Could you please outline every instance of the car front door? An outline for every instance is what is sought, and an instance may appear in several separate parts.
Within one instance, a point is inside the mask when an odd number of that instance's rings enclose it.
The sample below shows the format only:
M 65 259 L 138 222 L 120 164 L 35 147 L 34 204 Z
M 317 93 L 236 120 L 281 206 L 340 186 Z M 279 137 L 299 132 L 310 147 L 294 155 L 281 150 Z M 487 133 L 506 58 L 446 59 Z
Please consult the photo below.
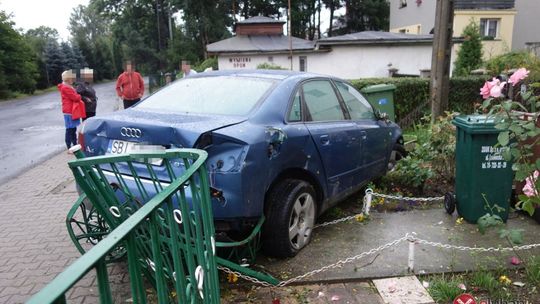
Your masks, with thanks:
M 328 192 L 330 196 L 334 196 L 348 189 L 355 184 L 355 177 L 360 169 L 358 165 L 358 158 L 361 152 L 361 139 L 358 135 L 357 129 L 358 129 L 357 123 L 349 119 L 345 106 L 339 99 L 334 87 L 331 81 L 326 79 L 314 80 L 303 83 L 300 92 L 306 106 L 306 111 L 305 124 L 311 135 L 316 146 L 325 169 L 327 181 Z
M 360 182 L 366 181 L 382 174 L 386 168 L 386 161 L 388 154 L 388 149 L 391 139 L 390 128 L 388 128 L 386 122 L 382 121 L 376 119 L 373 109 L 367 100 L 353 87 L 345 82 L 335 81 L 336 86 L 352 121 L 356 124 L 356 132 L 361 139 L 362 152 L 359 159 L 360 165 L 363 169 L 360 176 Z

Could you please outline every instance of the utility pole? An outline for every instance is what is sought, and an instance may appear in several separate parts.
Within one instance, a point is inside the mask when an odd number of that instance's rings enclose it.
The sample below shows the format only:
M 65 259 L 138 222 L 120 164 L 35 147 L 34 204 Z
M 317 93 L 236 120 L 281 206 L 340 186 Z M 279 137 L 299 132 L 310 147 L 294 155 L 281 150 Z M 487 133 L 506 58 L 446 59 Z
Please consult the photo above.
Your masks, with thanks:
M 288 0 L 288 27 L 289 49 L 290 65 L 290 69 L 292 72 L 293 68 L 293 61 L 292 42 L 292 33 L 291 31 L 292 27 L 291 22 L 291 0 Z
M 450 60 L 452 44 L 454 9 L 454 0 L 437 0 L 436 7 L 435 24 L 433 40 L 431 75 L 430 88 L 431 114 L 432 114 L 431 121 L 433 124 L 438 116 L 442 115 L 443 112 L 448 106 L 450 64 Z

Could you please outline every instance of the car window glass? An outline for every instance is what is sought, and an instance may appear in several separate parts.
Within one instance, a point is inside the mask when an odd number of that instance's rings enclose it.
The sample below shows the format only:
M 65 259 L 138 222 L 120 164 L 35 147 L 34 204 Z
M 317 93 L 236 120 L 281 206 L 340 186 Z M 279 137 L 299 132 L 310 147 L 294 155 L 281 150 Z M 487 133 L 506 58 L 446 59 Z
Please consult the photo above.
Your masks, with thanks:
M 212 77 L 199 77 L 187 78 L 177 81 L 153 94 L 135 107 L 137 108 L 154 109 L 174 112 L 231 115 L 246 115 L 273 85 L 275 80 L 256 78 L 224 76 Z
M 336 81 L 336 85 L 346 105 L 351 117 L 351 119 L 355 120 L 360 119 L 374 119 L 374 114 L 371 106 L 367 100 L 353 87 L 347 84 L 342 82 Z
M 301 98 L 300 91 L 298 90 L 295 95 L 291 109 L 289 115 L 289 119 L 287 119 L 291 122 L 295 122 L 300 121 L 302 120 L 301 103 Z
M 303 91 L 306 105 L 311 115 L 311 121 L 327 121 L 344 120 L 344 115 L 334 90 L 330 82 L 322 80 L 306 82 L 303 86 Z

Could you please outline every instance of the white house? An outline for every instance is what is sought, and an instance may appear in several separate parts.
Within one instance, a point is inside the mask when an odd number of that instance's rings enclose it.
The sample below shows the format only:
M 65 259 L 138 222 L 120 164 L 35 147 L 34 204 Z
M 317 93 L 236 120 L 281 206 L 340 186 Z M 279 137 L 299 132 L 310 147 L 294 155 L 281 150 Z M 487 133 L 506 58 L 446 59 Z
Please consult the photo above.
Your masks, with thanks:
M 259 64 L 270 63 L 284 68 L 293 70 L 332 75 L 347 79 L 374 77 L 387 77 L 393 73 L 419 76 L 431 68 L 432 43 L 433 39 L 432 35 L 414 35 L 399 33 L 369 31 L 319 39 L 315 42 L 294 37 L 290 38 L 283 34 L 283 22 L 266 17 L 257 16 L 237 23 L 235 29 L 237 36 L 207 45 L 207 52 L 211 55 L 217 55 L 219 69 L 255 69 Z

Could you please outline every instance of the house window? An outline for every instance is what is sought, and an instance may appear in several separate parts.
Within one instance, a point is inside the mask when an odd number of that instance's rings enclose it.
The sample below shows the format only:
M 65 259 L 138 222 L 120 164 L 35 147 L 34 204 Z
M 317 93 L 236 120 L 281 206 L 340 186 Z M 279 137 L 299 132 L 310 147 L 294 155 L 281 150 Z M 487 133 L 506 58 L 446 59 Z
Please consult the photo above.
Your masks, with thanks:
M 480 33 L 482 37 L 489 37 L 496 38 L 497 36 L 500 19 L 481 19 L 480 22 Z
M 299 70 L 304 72 L 307 71 L 307 57 L 305 56 L 300 56 L 299 59 Z

